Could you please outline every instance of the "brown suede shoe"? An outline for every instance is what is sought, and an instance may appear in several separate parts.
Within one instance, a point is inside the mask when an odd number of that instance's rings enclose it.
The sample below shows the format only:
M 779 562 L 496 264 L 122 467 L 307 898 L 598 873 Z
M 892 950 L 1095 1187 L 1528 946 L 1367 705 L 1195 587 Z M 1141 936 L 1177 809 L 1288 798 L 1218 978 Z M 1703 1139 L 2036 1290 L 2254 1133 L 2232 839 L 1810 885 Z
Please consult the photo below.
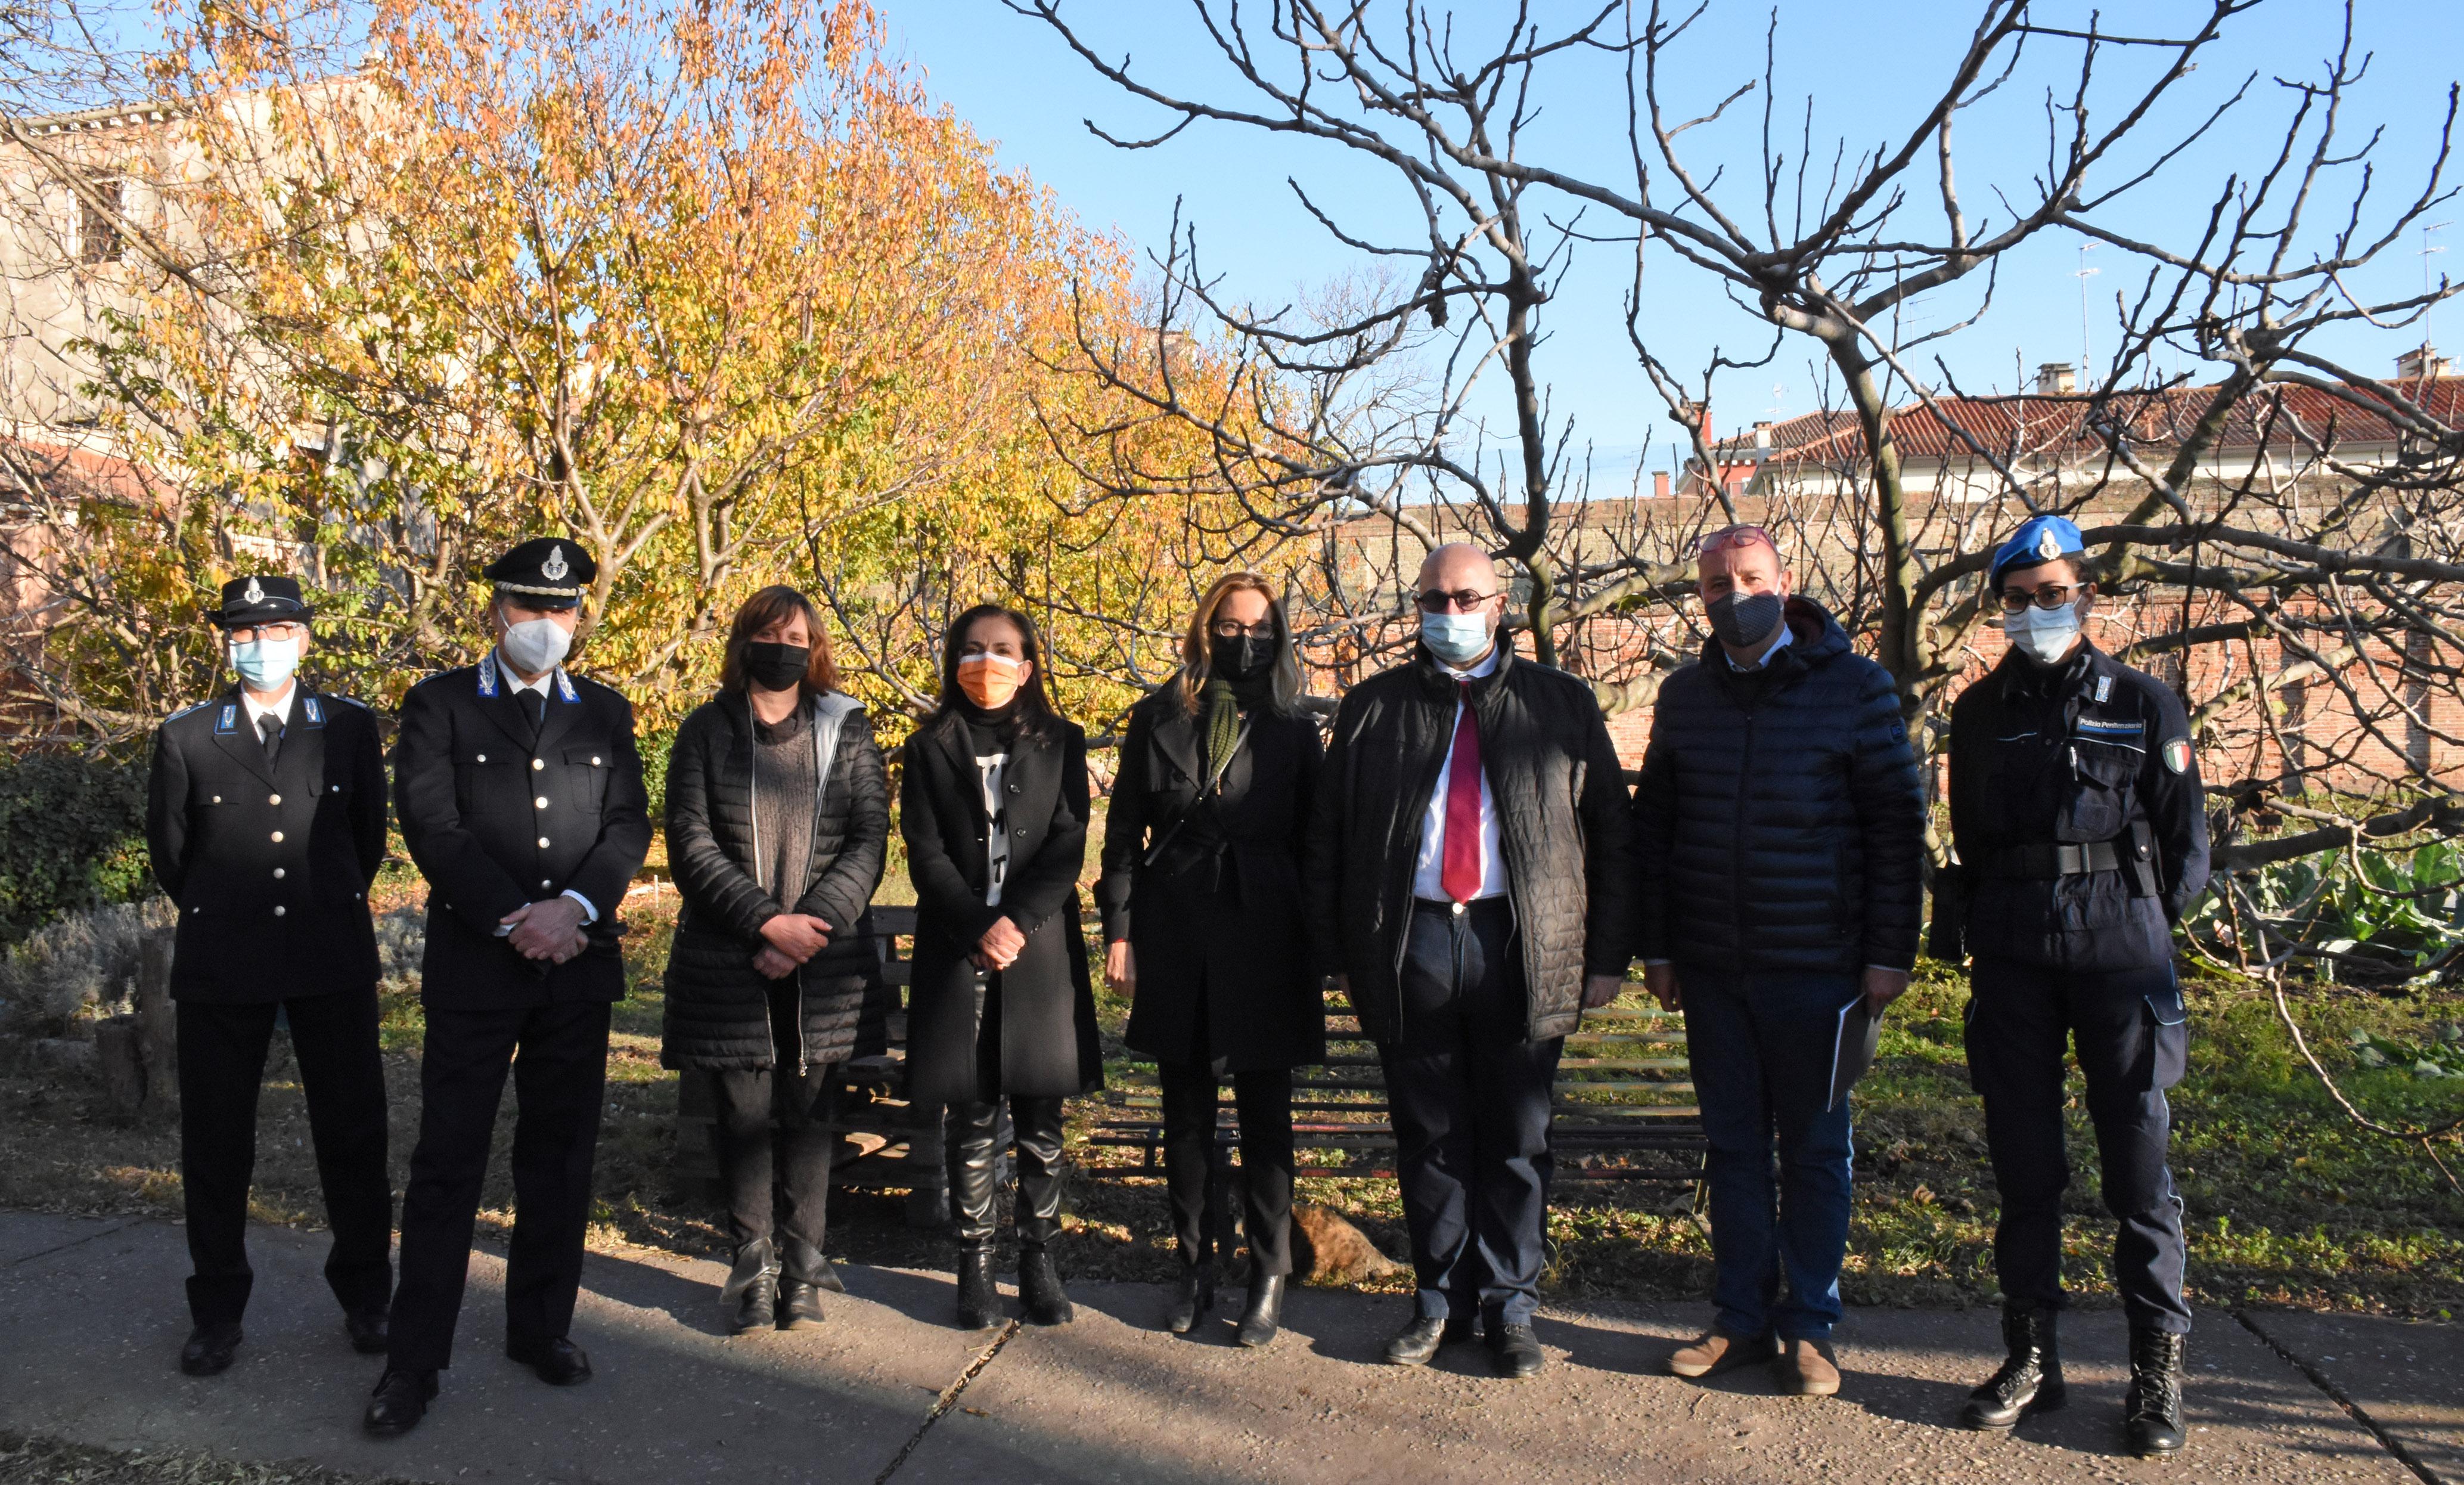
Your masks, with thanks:
M 1786 1342 L 1779 1371 L 1783 1390 L 1800 1396 L 1833 1396 L 1839 1390 L 1841 1378 L 1827 1341 L 1796 1340 Z
M 1769 1336 L 1749 1339 L 1732 1336 L 1714 1325 L 1701 1337 L 1677 1350 L 1669 1361 L 1670 1373 L 1681 1378 L 1697 1379 L 1717 1375 L 1743 1365 L 1774 1360 L 1780 1353 L 1775 1340 Z

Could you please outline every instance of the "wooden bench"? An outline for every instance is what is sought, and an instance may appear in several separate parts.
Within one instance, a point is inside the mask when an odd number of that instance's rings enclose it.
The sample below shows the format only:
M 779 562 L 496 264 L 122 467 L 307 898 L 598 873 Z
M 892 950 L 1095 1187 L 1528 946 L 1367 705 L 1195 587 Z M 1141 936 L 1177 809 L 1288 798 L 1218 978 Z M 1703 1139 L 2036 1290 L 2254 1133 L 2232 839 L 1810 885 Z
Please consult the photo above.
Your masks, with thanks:
M 1693 1183 L 1702 1175 L 1705 1144 L 1686 1059 L 1682 1017 L 1632 1003 L 1639 988 L 1607 1008 L 1585 1013 L 1580 1031 L 1568 1038 L 1553 1095 L 1556 1180 Z M 1323 1068 L 1303 1070 L 1295 1076 L 1295 1133 L 1303 1176 L 1392 1177 L 1396 1142 L 1378 1056 L 1339 992 L 1327 991 L 1329 1052 Z M 1141 1171 L 1159 1171 L 1162 1133 L 1157 1088 L 1149 1063 L 1134 1082 L 1116 1081 L 1104 1095 L 1114 1113 L 1100 1120 L 1090 1143 L 1141 1150 Z M 1219 1112 L 1216 1144 L 1218 1166 L 1228 1161 L 1236 1141 L 1237 1119 L 1227 1101 Z

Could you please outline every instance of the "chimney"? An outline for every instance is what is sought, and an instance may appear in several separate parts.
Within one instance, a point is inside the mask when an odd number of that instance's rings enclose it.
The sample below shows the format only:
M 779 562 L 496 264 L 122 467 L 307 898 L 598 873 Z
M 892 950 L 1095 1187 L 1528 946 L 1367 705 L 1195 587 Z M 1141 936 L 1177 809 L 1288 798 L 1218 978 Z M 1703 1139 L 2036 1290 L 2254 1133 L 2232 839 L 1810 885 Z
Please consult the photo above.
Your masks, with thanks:
M 1653 498 L 1664 499 L 1670 497 L 1671 490 L 1671 475 L 1665 471 L 1655 471 L 1653 477 Z
M 1756 421 L 1753 426 L 1754 444 L 1758 451 L 1768 451 L 1771 446 L 1771 431 L 1773 425 L 1770 420 Z
M 2453 374 L 2453 365 L 2450 359 L 2437 355 L 2433 347 L 2426 342 L 2420 346 L 2404 352 L 2397 358 L 2397 374 L 2400 379 L 2414 380 L 2442 378 Z
M 2073 364 L 2049 362 L 2039 365 L 2036 375 L 2035 391 L 2041 395 L 2069 395 L 2077 393 L 2077 379 Z

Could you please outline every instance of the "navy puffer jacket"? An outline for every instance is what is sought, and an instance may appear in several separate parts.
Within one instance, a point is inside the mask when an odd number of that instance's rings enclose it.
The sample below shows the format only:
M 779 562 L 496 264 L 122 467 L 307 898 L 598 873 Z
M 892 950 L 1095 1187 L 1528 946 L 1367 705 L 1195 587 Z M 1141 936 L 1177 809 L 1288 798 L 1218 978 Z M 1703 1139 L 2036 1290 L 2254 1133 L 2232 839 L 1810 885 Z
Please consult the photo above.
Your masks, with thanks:
M 1738 673 L 1715 644 L 1661 685 L 1633 808 L 1641 860 L 1637 934 L 1641 958 L 1674 961 L 1681 971 L 1853 973 L 1867 965 L 1912 968 L 1920 941 L 1924 804 L 1919 771 L 1889 674 L 1852 652 L 1846 632 L 1817 604 L 1793 597 L 1786 609 L 1793 638 L 1757 673 Z

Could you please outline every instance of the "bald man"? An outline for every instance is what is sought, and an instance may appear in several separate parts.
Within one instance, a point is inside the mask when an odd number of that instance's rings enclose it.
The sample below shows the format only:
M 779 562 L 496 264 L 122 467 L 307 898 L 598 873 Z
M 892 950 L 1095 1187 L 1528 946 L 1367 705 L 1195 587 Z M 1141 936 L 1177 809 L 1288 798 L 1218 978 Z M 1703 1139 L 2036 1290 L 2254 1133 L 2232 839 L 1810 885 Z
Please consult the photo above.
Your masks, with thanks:
M 1487 553 L 1455 543 L 1432 551 L 1418 576 L 1419 644 L 1411 660 L 1354 686 L 1340 707 L 1315 798 L 1305 869 L 1314 933 L 1384 1067 L 1397 1145 L 1397 1170 L 1417 1275 L 1417 1312 L 1385 1350 L 1390 1363 L 1419 1366 L 1481 1325 L 1500 1375 L 1528 1378 L 1547 1363 L 1533 1333 L 1551 1165 L 1551 1086 L 1562 1044 L 1585 1007 L 1604 1006 L 1617 992 L 1628 962 L 1630 831 L 1618 762 L 1590 687 L 1566 674 L 1517 659 L 1501 629 L 1504 587 Z

